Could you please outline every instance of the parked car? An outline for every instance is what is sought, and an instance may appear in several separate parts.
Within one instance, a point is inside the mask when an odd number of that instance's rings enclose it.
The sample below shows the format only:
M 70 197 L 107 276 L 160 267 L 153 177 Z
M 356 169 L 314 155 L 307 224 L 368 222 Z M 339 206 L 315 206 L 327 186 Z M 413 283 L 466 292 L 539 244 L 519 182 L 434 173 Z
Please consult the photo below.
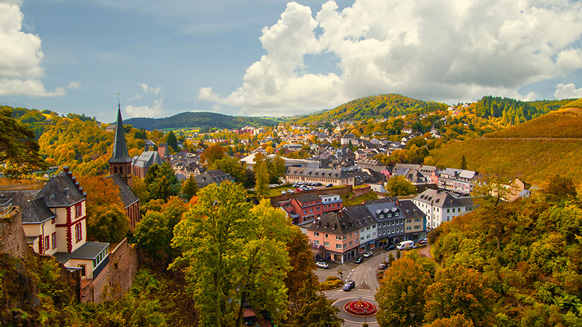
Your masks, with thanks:
M 365 258 L 362 256 L 358 257 L 357 257 L 354 262 L 357 264 L 359 264 L 365 261 Z
M 317 263 L 316 261 L 316 266 L 320 268 L 327 269 L 329 268 L 329 266 L 327 262 L 319 261 Z
M 333 187 L 333 184 L 329 183 L 331 184 L 328 184 L 324 187 L 328 188 Z
M 396 245 L 392 244 L 393 245 L 388 245 L 383 248 L 387 251 L 395 250 L 396 249 Z
M 420 244 L 426 244 L 428 243 L 428 239 L 426 238 L 422 239 L 417 242 Z
M 373 256 L 373 252 L 371 251 L 367 251 L 363 253 L 364 258 L 368 258 L 372 256 Z
M 399 250 L 409 250 L 417 248 L 414 242 L 415 241 L 402 241 L 404 242 L 400 242 L 399 244 L 396 248 Z
M 378 269 L 380 270 L 384 270 L 389 266 L 385 263 L 383 262 L 379 264 Z
M 343 290 L 346 291 L 350 291 L 350 290 L 355 288 L 355 281 L 351 280 L 347 280 L 349 281 L 346 281 L 343 287 Z

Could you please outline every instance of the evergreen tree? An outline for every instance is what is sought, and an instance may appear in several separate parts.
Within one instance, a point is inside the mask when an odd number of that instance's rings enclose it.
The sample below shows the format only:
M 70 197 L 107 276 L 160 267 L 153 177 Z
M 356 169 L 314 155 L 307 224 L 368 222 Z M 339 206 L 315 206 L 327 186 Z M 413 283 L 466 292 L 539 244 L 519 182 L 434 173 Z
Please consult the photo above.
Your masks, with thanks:
M 177 139 L 173 131 L 170 131 L 167 136 L 166 141 L 166 142 L 170 148 L 174 151 L 178 151 L 178 148 Z
M 188 201 L 198 192 L 198 187 L 194 175 L 190 175 L 189 178 L 184 181 L 182 188 L 182 193 L 185 199 Z
M 460 168 L 464 170 L 468 169 L 467 168 L 467 164 L 466 159 L 464 154 L 463 153 L 461 160 Z

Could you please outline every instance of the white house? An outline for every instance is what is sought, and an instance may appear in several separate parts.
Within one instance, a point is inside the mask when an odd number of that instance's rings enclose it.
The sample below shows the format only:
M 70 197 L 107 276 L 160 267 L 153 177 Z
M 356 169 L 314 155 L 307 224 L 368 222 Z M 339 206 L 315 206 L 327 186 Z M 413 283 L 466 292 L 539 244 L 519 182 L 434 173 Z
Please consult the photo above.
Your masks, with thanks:
M 414 198 L 413 201 L 416 206 L 426 214 L 427 218 L 427 229 L 432 229 L 436 228 L 443 222 L 451 221 L 452 218 L 471 211 L 475 208 L 472 197 L 456 197 L 443 190 L 438 190 L 428 189 Z

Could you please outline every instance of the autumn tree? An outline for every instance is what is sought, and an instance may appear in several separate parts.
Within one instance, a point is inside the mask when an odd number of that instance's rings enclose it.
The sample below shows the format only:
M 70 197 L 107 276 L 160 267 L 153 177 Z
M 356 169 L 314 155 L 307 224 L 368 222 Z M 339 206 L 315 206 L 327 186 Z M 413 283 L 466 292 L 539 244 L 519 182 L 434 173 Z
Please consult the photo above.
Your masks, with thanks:
M 126 235 L 129 230 L 129 221 L 125 214 L 124 204 L 121 200 L 119 189 L 112 179 L 95 176 L 93 177 L 78 177 L 79 183 L 87 193 L 87 233 L 89 239 L 103 242 L 116 243 L 121 241 Z
M 257 161 L 253 167 L 255 174 L 256 178 L 255 189 L 255 194 L 260 198 L 264 198 L 268 196 L 269 192 L 268 181 L 269 183 L 269 176 L 266 162 L 262 161 Z
M 426 304 L 424 310 L 424 318 L 426 322 L 430 322 L 443 318 L 450 318 L 455 315 L 462 314 L 466 320 L 470 320 L 476 326 L 489 326 L 493 324 L 493 309 L 497 295 L 488 285 L 486 280 L 477 271 L 456 265 L 437 270 L 434 282 L 426 288 Z
M 386 190 L 392 197 L 401 196 L 412 195 L 417 193 L 416 187 L 411 183 L 406 180 L 403 176 L 392 176 L 386 184 Z
M 334 300 L 328 299 L 324 294 L 319 291 L 314 275 L 309 275 L 303 284 L 303 286 L 299 291 L 297 304 L 298 308 L 291 318 L 292 326 L 298 326 L 317 327 L 321 326 L 332 327 L 339 327 L 343 325 L 344 320 L 337 315 L 339 309 L 333 305 Z
M 203 153 L 201 154 L 200 158 L 200 162 L 202 163 L 206 163 L 207 165 L 211 165 L 213 164 L 215 160 L 219 160 L 225 155 L 225 151 L 223 147 L 217 144 L 215 144 L 205 149 Z
M 140 178 L 137 176 L 132 176 L 132 183 L 131 188 L 135 195 L 139 198 L 140 202 L 141 205 L 145 205 L 148 201 L 150 197 L 150 194 L 148 190 L 147 186 L 142 178 Z
M 213 164 L 210 165 L 209 168 L 211 170 L 219 169 L 229 174 L 234 177 L 236 182 L 240 183 L 248 187 L 248 179 L 246 173 L 246 165 L 236 158 L 229 156 L 225 155 L 220 159 L 214 160 Z
M 376 293 L 375 298 L 378 303 L 380 308 L 377 318 L 380 325 L 385 326 L 416 326 L 421 324 L 423 320 L 423 311 L 425 300 L 424 294 L 425 290 L 432 282 L 432 278 L 429 272 L 420 264 L 411 258 L 405 256 L 398 260 L 394 261 L 389 270 L 387 270 L 381 282 L 380 290 Z
M 0 107 L 0 124 L 2 132 L 0 134 L 0 166 L 4 166 L 3 172 L 6 176 L 17 177 L 30 173 L 36 170 L 46 169 L 48 165 L 39 154 L 40 147 L 35 138 L 34 132 L 11 117 L 13 111 L 8 107 Z
M 182 188 L 182 193 L 185 199 L 188 201 L 198 192 L 198 187 L 194 175 L 190 175 L 184 182 Z
M 192 296 L 201 315 L 200 324 L 204 326 L 239 326 L 242 322 L 243 305 L 248 302 L 257 313 L 268 312 L 275 323 L 280 323 L 287 315 L 287 289 L 284 282 L 285 275 L 290 268 L 286 245 L 292 235 L 292 229 L 281 211 L 272 207 L 269 202 L 265 200 L 255 207 L 245 200 L 246 193 L 242 185 L 222 182 L 220 186 L 210 185 L 201 190 L 198 197 L 198 204 L 194 206 L 184 215 L 184 219 L 176 225 L 173 246 L 181 250 L 182 255 L 170 266 L 174 269 L 184 268 L 189 291 Z

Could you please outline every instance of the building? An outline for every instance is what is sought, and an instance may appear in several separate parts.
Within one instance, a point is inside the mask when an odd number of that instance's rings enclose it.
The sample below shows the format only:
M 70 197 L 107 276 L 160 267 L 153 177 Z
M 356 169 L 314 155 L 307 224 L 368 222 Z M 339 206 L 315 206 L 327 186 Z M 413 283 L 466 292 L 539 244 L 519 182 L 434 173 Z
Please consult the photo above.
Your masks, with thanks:
M 132 165 L 132 160 L 129 156 L 128 153 L 120 107 L 118 103 L 118 112 L 115 133 L 115 137 L 113 147 L 112 156 L 109 162 L 110 175 L 119 174 L 129 186 L 131 185 Z
M 330 169 L 318 169 L 298 167 L 288 167 L 286 170 L 285 176 L 287 183 L 304 182 L 312 182 L 321 183 L 325 185 L 332 184 L 335 186 L 346 184 L 354 186 L 354 177 L 344 170 Z
M 445 170 L 439 172 L 438 177 L 438 187 L 447 191 L 452 192 L 463 195 L 469 195 L 473 190 L 474 185 L 477 183 L 478 176 L 479 176 L 478 172 L 466 170 L 454 169 L 450 168 L 446 168 Z
M 86 215 L 86 196 L 79 184 L 65 166 L 64 171 L 52 176 L 40 191 L 29 191 L 23 192 L 15 191 L 2 193 L 4 199 L 10 198 L 13 205 L 21 208 L 22 218 L 22 226 L 28 243 L 36 253 L 55 256 L 57 260 L 69 269 L 80 270 L 82 280 L 91 280 L 98 276 L 104 267 L 108 264 L 109 256 L 108 243 L 96 242 L 87 242 Z
M 203 188 L 211 184 L 215 184 L 219 187 L 222 182 L 228 181 L 233 183 L 235 182 L 235 178 L 219 169 L 214 170 L 210 170 L 203 173 L 199 175 L 195 176 L 195 178 L 198 188 Z
M 164 163 L 162 159 L 157 151 L 144 151 L 140 156 L 136 156 L 132 159 L 131 166 L 133 175 L 143 179 L 147 174 L 148 169 L 152 166 L 156 164 L 160 166 Z
M 359 228 L 358 232 L 359 236 L 359 254 L 369 250 L 376 248 L 376 241 L 378 234 L 378 224 L 376 220 L 367 208 L 363 205 L 356 205 L 345 207 L 341 210 L 345 215 L 349 216 L 355 226 Z
M 453 217 L 458 216 L 467 212 L 473 211 L 475 207 L 472 198 L 468 197 L 457 197 L 443 190 L 439 189 L 439 190 L 428 189 L 416 196 L 413 200 L 414 204 L 426 215 L 427 222 L 426 225 L 428 230 L 436 228 L 443 222 L 451 221 Z
M 345 212 L 342 210 L 337 212 L 330 212 L 315 220 L 312 224 L 307 227 L 307 234 L 310 243 L 316 251 L 315 256 L 316 260 L 331 260 L 342 263 L 354 258 L 358 255 L 359 238 L 359 229 Z
M 139 198 L 134 194 L 132 190 L 123 179 L 120 174 L 113 174 L 105 178 L 111 178 L 117 186 L 119 190 L 119 195 L 124 205 L 125 213 L 129 221 L 131 229 L 134 230 L 137 224 L 141 219 L 140 210 L 140 205 Z

